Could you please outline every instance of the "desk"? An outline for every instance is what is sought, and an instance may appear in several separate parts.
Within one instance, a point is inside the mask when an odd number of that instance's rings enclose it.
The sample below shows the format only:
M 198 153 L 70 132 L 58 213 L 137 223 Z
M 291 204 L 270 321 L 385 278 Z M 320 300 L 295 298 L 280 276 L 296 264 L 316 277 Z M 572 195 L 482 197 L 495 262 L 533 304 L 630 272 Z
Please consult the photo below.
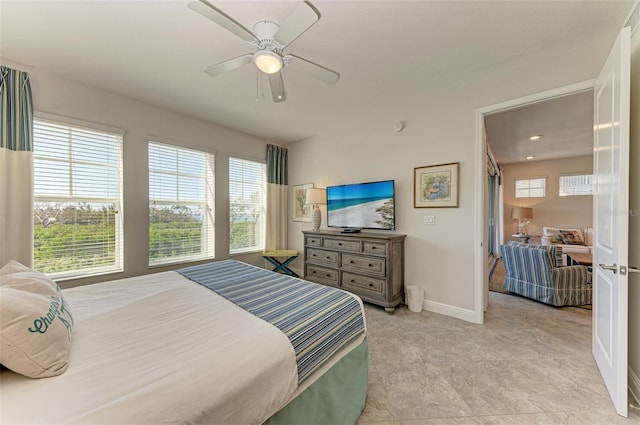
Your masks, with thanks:
M 571 266 L 572 265 L 579 265 L 592 266 L 593 257 L 591 253 L 583 253 L 571 252 L 567 254 L 567 265 Z
M 298 257 L 298 252 L 295 250 L 269 250 L 262 253 L 263 258 L 275 266 L 273 269 L 274 272 L 279 272 L 291 276 L 296 277 L 300 276 L 287 266 Z M 285 258 L 285 260 L 281 262 L 276 258 Z

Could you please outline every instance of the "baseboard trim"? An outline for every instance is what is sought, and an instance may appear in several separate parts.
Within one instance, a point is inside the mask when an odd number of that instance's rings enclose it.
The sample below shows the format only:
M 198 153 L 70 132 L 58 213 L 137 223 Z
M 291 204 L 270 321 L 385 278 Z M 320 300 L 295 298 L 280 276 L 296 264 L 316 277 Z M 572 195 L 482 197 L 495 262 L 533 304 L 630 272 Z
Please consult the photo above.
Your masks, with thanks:
M 633 370 L 629 365 L 628 368 L 628 381 L 629 389 L 636 401 L 636 405 L 640 403 L 640 378 Z M 628 401 L 631 402 L 631 400 Z
M 475 311 L 458 307 L 453 306 L 446 304 L 428 300 L 424 300 L 423 305 L 423 310 L 431 312 L 445 315 L 473 323 L 477 323 L 477 316 Z

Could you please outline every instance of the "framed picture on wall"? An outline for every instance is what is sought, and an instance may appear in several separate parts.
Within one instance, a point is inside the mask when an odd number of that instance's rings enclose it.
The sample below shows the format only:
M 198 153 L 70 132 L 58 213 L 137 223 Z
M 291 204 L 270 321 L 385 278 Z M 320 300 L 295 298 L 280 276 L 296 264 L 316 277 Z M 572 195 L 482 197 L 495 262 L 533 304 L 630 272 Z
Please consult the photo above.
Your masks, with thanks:
M 293 221 L 310 222 L 312 221 L 311 216 L 311 205 L 306 205 L 306 190 L 315 186 L 312 182 L 308 184 L 294 185 L 293 188 Z
M 418 167 L 414 168 L 414 208 L 453 207 L 458 207 L 458 189 L 459 163 L 452 163 L 429 166 Z

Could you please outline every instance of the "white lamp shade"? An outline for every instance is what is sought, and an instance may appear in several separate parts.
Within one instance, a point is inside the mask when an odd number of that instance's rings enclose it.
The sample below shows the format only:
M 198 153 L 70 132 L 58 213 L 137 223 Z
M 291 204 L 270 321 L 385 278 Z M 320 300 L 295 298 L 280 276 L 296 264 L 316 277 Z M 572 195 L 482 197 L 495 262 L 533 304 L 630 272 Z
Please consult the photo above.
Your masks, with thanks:
M 325 205 L 327 201 L 326 198 L 326 189 L 322 188 L 311 188 L 306 190 L 305 204 L 310 205 L 318 205 L 320 204 Z
M 277 54 L 268 50 L 262 50 L 254 53 L 254 62 L 257 67 L 263 72 L 269 74 L 274 74 L 281 70 L 283 63 L 282 58 Z

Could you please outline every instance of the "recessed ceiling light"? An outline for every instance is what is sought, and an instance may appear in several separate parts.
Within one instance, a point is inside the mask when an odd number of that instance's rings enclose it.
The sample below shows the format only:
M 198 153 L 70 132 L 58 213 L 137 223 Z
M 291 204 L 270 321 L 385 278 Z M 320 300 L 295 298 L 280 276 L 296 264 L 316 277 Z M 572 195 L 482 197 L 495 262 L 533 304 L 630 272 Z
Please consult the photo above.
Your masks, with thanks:
M 528 156 L 527 155 L 526 160 L 530 160 L 535 158 L 535 156 Z
M 543 136 L 541 135 L 533 135 L 535 136 L 531 136 L 530 139 L 532 141 L 538 140 Z

